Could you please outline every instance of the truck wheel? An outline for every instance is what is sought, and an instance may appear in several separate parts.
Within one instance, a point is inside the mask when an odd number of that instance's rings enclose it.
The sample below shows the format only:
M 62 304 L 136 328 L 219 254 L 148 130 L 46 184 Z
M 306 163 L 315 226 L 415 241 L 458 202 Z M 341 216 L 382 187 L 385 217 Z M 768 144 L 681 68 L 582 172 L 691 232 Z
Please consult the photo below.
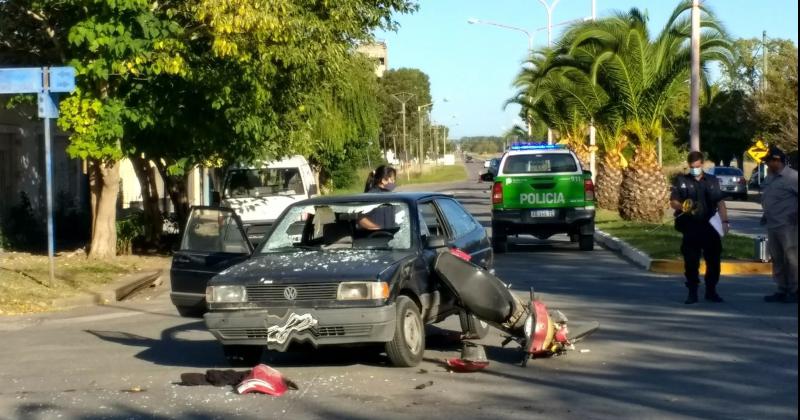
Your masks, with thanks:
M 472 314 L 468 314 L 464 312 L 460 312 L 459 315 L 463 335 L 465 339 L 483 339 L 488 335 L 490 328 L 489 324 L 479 319 Z
M 254 366 L 260 362 L 263 352 L 263 347 L 256 345 L 223 345 L 223 351 L 226 359 L 229 364 L 234 367 L 250 367 Z
M 582 251 L 590 251 L 594 249 L 594 236 L 592 235 L 580 235 L 579 240 L 579 249 Z
M 397 367 L 412 367 L 418 365 L 422 359 L 425 348 L 425 331 L 419 309 L 413 300 L 406 296 L 401 295 L 397 299 L 396 304 L 397 312 L 395 333 L 391 341 L 387 342 L 385 348 L 388 356 L 392 364 Z

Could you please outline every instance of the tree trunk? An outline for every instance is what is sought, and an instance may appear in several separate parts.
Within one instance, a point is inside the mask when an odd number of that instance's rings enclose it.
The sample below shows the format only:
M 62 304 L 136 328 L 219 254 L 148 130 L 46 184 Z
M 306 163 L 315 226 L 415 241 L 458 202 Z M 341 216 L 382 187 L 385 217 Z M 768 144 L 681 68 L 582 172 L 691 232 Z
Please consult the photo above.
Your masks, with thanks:
M 619 212 L 621 217 L 625 220 L 642 221 L 654 223 L 661 222 L 668 205 L 669 191 L 669 186 L 658 162 L 654 148 L 648 145 L 637 147 L 632 161 L 623 174 L 622 188 L 620 194 L 620 203 Z
M 145 238 L 147 243 L 154 244 L 158 242 L 163 228 L 163 223 L 159 207 L 159 197 L 155 179 L 155 172 L 149 160 L 138 154 L 130 157 L 135 172 L 139 181 L 142 196 L 145 225 Z
M 96 259 L 112 258 L 116 256 L 116 244 L 117 240 L 116 227 L 116 208 L 120 177 L 119 170 L 119 162 L 102 162 L 91 158 L 89 162 L 90 170 L 90 184 L 93 220 L 92 221 L 92 239 L 88 257 Z
M 175 210 L 179 227 L 180 235 L 182 235 L 188 218 L 190 205 L 188 197 L 188 181 L 189 171 L 184 171 L 183 175 L 169 175 L 166 166 L 161 161 L 155 161 L 157 167 L 166 184 L 167 192 Z
M 600 163 L 597 176 L 596 195 L 597 203 L 598 207 L 609 210 L 618 211 L 619 205 L 620 190 L 623 178 L 623 173 L 619 156 L 613 149 L 604 153 Z

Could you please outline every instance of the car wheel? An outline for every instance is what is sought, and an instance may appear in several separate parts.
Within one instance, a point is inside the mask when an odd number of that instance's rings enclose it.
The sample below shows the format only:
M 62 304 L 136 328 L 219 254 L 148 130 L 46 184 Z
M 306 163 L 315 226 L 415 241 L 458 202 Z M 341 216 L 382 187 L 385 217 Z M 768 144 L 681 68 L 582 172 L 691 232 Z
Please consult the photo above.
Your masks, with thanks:
M 204 314 L 206 312 L 206 308 L 202 306 L 176 306 L 177 311 L 181 317 L 194 318 L 201 318 Z
M 488 335 L 490 328 L 489 324 L 484 321 L 479 319 L 472 314 L 468 314 L 464 312 L 460 312 L 459 317 L 463 334 L 465 339 L 480 339 L 484 338 Z
M 254 366 L 260 362 L 264 350 L 263 346 L 253 345 L 223 345 L 223 351 L 227 362 L 234 367 L 250 367 Z
M 492 236 L 491 240 L 493 251 L 496 253 L 503 253 L 507 252 L 508 247 L 507 242 L 507 233 L 502 225 L 496 223 L 492 223 Z
M 590 251 L 594 249 L 594 236 L 592 235 L 580 235 L 579 240 L 579 249 L 582 251 Z
M 422 359 L 425 348 L 425 331 L 419 309 L 413 300 L 406 296 L 398 296 L 396 303 L 397 312 L 395 333 L 392 339 L 385 346 L 387 354 L 392 364 L 397 367 L 412 367 L 418 365 Z

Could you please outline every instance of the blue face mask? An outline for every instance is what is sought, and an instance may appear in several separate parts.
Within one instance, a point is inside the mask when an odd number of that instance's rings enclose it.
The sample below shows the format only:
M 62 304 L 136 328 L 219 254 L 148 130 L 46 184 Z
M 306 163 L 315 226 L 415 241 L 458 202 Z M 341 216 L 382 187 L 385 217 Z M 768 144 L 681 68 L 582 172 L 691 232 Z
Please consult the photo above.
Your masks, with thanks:
M 696 177 L 701 175 L 703 172 L 702 168 L 698 168 L 692 167 L 690 169 L 690 173 L 691 175 Z
M 390 192 L 394 190 L 396 186 L 394 182 L 393 182 L 385 184 L 382 188 L 381 186 L 381 188 L 386 191 Z

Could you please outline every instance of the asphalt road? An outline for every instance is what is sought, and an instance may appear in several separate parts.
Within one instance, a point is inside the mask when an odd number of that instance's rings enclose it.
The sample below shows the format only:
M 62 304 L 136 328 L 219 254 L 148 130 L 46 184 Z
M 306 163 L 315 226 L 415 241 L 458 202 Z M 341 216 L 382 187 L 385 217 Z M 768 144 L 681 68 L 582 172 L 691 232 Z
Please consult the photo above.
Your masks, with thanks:
M 679 277 L 645 273 L 603 249 L 581 253 L 565 236 L 544 242 L 522 238 L 514 242 L 510 253 L 496 257 L 497 274 L 522 294 L 532 285 L 549 307 L 561 309 L 572 321 L 598 320 L 602 329 L 564 356 L 531 361 L 526 369 L 518 366 L 518 353 L 512 348 L 500 348 L 501 335 L 496 330 L 483 341 L 492 364 L 483 372 L 467 374 L 447 373 L 438 360 L 458 356 L 460 347 L 449 332 L 457 330 L 457 320 L 451 319 L 429 331 L 425 361 L 418 368 L 388 368 L 386 358 L 370 350 L 343 349 L 267 355 L 264 361 L 298 383 L 300 389 L 279 398 L 260 395 L 236 395 L 228 388 L 177 386 L 181 373 L 226 367 L 221 351 L 200 320 L 180 318 L 170 304 L 165 286 L 113 306 L 81 308 L 63 313 L 0 319 L 0 415 L 0 419 L 257 418 L 650 418 L 797 418 L 797 305 L 763 304 L 760 297 L 773 289 L 768 277 L 724 278 L 720 289 L 727 303 L 683 306 L 684 290 Z M 488 184 L 471 181 L 438 187 L 453 193 L 488 225 Z M 469 166 L 474 176 L 479 165 Z

